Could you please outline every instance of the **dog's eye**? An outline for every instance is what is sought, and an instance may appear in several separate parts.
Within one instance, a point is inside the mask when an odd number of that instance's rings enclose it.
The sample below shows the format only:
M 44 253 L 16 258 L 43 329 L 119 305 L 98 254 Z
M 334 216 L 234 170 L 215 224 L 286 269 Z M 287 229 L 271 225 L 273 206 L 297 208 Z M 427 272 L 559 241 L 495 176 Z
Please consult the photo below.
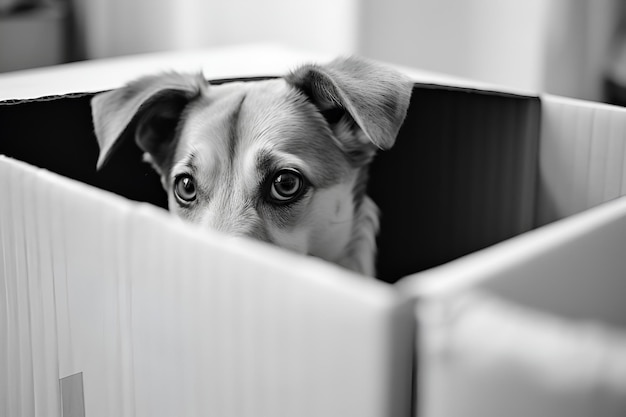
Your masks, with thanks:
M 189 203 L 195 200 L 197 192 L 195 183 L 194 178 L 187 174 L 183 174 L 176 177 L 174 187 L 174 191 L 177 198 L 184 203 Z
M 276 173 L 272 180 L 270 192 L 270 199 L 278 203 L 286 203 L 294 200 L 299 197 L 304 189 L 305 182 L 303 176 L 297 171 L 293 169 L 283 169 Z

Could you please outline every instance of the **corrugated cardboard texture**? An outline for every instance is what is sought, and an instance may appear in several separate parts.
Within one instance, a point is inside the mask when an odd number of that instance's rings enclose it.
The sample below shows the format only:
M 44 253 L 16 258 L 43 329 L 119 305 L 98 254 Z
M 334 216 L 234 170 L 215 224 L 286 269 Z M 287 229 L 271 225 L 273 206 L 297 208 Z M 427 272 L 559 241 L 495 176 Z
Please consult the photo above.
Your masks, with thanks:
M 542 100 L 542 126 L 540 154 L 537 216 L 539 226 L 584 210 L 626 194 L 626 109 L 622 108 L 550 96 L 544 96 Z
M 371 170 L 370 193 L 381 209 L 381 231 L 379 239 L 379 276 L 392 282 L 406 275 L 436 266 L 529 230 L 534 226 L 535 193 L 540 106 L 538 99 L 471 90 L 418 85 L 414 90 L 407 118 L 393 149 L 379 154 Z
M 390 286 L 364 278 L 315 259 L 302 257 L 256 242 L 229 239 L 187 227 L 160 210 L 146 205 L 137 206 L 117 197 L 0 156 L 0 318 L 0 410 L 6 416 L 59 416 L 60 410 L 59 379 L 82 372 L 84 379 L 84 404 L 87 416 L 144 416 L 205 415 L 226 416 L 275 415 L 296 416 L 402 416 L 408 414 L 412 360 L 413 321 L 410 308 Z

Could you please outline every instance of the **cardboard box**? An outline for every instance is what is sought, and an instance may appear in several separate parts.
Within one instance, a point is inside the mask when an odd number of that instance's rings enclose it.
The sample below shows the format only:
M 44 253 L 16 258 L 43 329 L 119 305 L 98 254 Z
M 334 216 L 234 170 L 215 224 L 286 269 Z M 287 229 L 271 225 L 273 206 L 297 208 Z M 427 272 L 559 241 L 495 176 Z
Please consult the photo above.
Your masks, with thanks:
M 89 103 L 93 89 L 69 90 L 67 94 L 0 102 L 0 152 L 14 159 L 0 158 L 2 281 L 0 333 L 6 342 L 0 345 L 0 401 L 7 415 L 201 415 L 407 416 L 502 415 L 616 415 L 626 407 L 625 341 L 626 217 L 626 196 L 626 109 L 547 96 L 532 96 L 411 72 L 416 82 L 408 118 L 393 149 L 378 156 L 371 170 L 370 194 L 382 209 L 379 265 L 381 281 L 370 280 L 316 259 L 302 257 L 261 243 L 197 231 L 169 217 L 163 210 L 127 199 L 163 206 L 166 200 L 155 175 L 140 160 L 138 149 L 129 146 L 101 172 L 94 171 L 98 149 L 92 132 Z M 563 363 L 564 352 L 582 367 L 577 374 Z M 87 75 L 88 69 L 73 66 L 67 73 Z M 583 335 L 588 342 L 576 350 L 571 346 Z M 295 58 L 282 56 L 284 64 Z

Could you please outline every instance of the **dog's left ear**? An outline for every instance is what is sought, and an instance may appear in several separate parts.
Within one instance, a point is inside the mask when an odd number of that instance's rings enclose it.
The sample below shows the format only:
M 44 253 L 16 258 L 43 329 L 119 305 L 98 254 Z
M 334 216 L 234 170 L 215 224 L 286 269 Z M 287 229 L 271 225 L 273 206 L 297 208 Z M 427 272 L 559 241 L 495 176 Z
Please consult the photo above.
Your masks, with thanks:
M 121 88 L 101 93 L 93 97 L 91 103 L 94 128 L 100 151 L 97 167 L 99 169 L 105 164 L 115 149 L 125 140 L 134 138 L 138 146 L 149 155 L 155 169 L 162 171 L 167 168 L 179 120 L 184 109 L 190 102 L 203 94 L 207 87 L 207 83 L 201 74 L 183 74 L 171 72 L 147 76 L 138 79 Z
M 317 107 L 331 125 L 339 119 L 343 112 L 347 112 L 365 135 L 367 140 L 381 149 L 387 149 L 392 146 L 407 113 L 413 86 L 413 82 L 406 76 L 388 67 L 360 58 L 350 57 L 337 59 L 326 65 L 305 65 L 295 70 L 284 78 L 287 82 L 305 93 Z

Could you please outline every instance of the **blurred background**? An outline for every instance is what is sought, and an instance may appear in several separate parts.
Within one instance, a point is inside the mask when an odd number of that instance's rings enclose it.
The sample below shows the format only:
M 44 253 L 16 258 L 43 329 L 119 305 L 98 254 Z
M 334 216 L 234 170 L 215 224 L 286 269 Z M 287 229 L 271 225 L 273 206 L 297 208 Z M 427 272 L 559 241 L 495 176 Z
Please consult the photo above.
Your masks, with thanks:
M 528 90 L 623 104 L 622 86 L 626 84 L 624 20 L 625 8 L 620 0 L 315 0 L 0 0 L 0 72 L 50 65 L 66 62 L 167 50 L 200 48 L 245 43 L 272 42 L 308 51 L 332 54 L 358 54 L 394 63 Z

